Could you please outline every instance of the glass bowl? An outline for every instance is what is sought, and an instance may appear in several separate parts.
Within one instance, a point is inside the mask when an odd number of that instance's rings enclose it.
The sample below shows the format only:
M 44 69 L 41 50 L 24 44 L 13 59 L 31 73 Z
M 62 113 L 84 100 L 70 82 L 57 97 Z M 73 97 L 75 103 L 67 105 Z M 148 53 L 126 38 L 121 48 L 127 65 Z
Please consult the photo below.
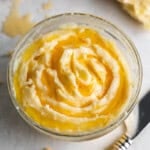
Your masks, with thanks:
M 22 39 L 18 44 L 15 49 L 15 52 L 14 52 L 9 64 L 7 78 L 8 76 L 8 83 L 7 81 L 10 96 L 13 104 L 20 115 L 28 124 L 39 131 L 43 132 L 44 133 L 53 137 L 56 137 L 65 140 L 76 141 L 87 140 L 102 136 L 111 131 L 115 128 L 117 127 L 126 119 L 133 109 L 137 101 L 137 100 L 141 86 L 142 78 L 142 70 L 141 61 L 137 50 L 134 45 L 128 37 L 119 29 L 115 26 L 109 22 L 99 17 L 88 14 L 78 13 L 64 13 L 66 14 L 62 14 L 54 16 L 53 16 L 39 23 L 32 28 Z M 13 84 L 12 80 L 13 74 L 13 68 L 15 67 L 15 63 L 17 59 L 26 46 L 32 42 L 40 36 L 41 36 L 47 33 L 55 30 L 59 27 L 64 24 L 71 24 L 69 23 L 74 23 L 80 25 L 84 25 L 88 26 L 92 28 L 96 28 L 101 34 L 104 38 L 110 39 L 115 42 L 117 46 L 126 59 L 131 73 L 132 83 L 133 83 L 132 87 L 132 91 L 129 102 L 126 107 L 122 114 L 118 117 L 119 118 L 109 125 L 101 129 L 85 133 L 76 134 L 72 134 L 58 133 L 44 127 L 40 125 L 33 120 L 28 116 L 26 114 L 22 108 L 17 101 L 14 94 L 13 89 Z

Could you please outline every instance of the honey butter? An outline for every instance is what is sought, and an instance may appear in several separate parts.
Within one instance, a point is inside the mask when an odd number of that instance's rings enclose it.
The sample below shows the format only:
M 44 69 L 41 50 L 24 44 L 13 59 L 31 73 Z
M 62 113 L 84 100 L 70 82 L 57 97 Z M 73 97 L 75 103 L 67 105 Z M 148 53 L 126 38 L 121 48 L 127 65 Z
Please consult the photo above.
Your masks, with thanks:
M 35 122 L 45 128 L 62 133 L 81 133 L 104 128 L 109 125 L 118 118 L 121 113 L 125 108 L 129 98 L 130 85 L 129 74 L 125 60 L 121 53 L 113 42 L 101 36 L 99 32 L 94 29 L 85 26 L 75 25 L 71 26 L 68 25 L 61 27 L 55 31 L 45 34 L 34 41 L 26 47 L 16 62 L 13 78 L 13 88 L 16 99 L 26 114 Z

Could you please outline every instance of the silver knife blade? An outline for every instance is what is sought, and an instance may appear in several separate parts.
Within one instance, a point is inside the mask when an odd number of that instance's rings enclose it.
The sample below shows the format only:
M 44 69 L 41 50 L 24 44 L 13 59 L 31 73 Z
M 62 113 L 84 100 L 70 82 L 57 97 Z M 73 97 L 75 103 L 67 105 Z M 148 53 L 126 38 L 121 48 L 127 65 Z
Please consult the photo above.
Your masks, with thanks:
M 150 121 L 150 90 L 141 100 L 139 103 L 139 117 L 138 126 L 136 131 L 132 138 L 134 139 L 146 126 Z

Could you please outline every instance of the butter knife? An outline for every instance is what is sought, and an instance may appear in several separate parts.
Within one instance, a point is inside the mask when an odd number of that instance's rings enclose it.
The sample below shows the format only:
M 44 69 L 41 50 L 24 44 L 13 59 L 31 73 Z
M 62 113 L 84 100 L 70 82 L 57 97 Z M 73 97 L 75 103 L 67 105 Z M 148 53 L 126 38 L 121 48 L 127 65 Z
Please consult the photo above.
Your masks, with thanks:
M 150 112 L 150 90 L 141 100 L 139 103 L 139 119 L 137 128 L 135 134 L 134 134 L 131 136 L 127 135 L 127 134 L 126 132 L 123 136 L 122 134 L 121 138 L 113 145 L 112 150 L 127 150 L 132 143 L 133 141 L 146 126 L 150 121 L 150 114 L 149 116 Z

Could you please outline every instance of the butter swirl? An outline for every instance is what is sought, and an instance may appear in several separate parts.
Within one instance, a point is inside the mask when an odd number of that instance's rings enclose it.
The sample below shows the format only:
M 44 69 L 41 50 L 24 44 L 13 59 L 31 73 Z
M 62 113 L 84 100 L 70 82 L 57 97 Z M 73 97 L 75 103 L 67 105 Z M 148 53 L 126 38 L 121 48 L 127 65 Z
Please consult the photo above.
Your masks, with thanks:
M 93 29 L 81 26 L 67 26 L 45 35 L 34 42 L 25 49 L 17 64 L 14 75 L 14 86 L 16 97 L 28 115 L 42 125 L 51 129 L 68 132 L 75 132 L 88 131 L 96 128 L 100 128 L 104 127 L 114 120 L 119 114 L 119 113 L 127 101 L 128 97 L 129 85 L 128 72 L 121 54 L 114 43 L 101 37 L 99 33 Z

